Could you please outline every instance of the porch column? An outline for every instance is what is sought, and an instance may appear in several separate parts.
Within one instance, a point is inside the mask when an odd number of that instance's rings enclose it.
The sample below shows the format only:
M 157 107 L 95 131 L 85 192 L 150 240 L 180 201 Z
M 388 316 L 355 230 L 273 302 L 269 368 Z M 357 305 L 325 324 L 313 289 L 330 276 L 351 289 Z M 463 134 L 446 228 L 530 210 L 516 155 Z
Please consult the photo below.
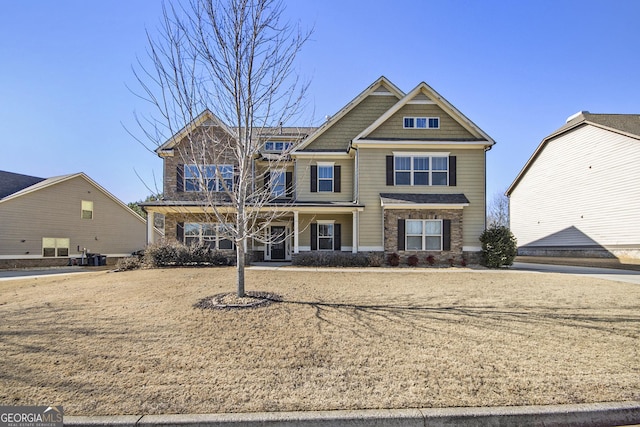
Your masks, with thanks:
M 298 255 L 299 251 L 299 214 L 298 210 L 293 212 L 294 216 L 294 249 L 293 253 Z
M 152 211 L 148 211 L 147 214 L 147 244 L 151 244 L 155 243 L 154 217 L 154 212 Z
M 358 217 L 358 213 L 357 211 L 353 211 L 352 216 L 352 253 L 357 253 L 358 251 L 358 234 L 357 227 L 358 223 L 357 219 Z

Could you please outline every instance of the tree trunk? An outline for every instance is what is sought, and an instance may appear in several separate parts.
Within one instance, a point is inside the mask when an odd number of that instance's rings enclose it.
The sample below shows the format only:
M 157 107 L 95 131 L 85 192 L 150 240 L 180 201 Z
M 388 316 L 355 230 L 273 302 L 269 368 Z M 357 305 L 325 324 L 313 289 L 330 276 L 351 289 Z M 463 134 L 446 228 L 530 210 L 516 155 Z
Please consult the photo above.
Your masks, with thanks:
M 245 259 L 244 242 L 238 242 L 236 251 L 237 255 L 237 297 L 245 297 Z

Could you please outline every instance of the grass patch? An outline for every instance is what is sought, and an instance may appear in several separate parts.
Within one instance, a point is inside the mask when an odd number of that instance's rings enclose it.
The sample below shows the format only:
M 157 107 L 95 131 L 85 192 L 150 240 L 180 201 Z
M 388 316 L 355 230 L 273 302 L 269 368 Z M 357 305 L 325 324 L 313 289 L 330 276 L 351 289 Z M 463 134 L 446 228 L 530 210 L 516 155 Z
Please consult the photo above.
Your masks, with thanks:
M 193 307 L 205 297 L 234 291 L 234 268 L 183 268 L 51 277 L 0 282 L 0 352 L 3 361 L 0 373 L 0 405 L 63 404 L 68 415 L 151 414 L 514 405 L 578 403 L 640 399 L 640 286 L 564 275 L 505 272 L 411 271 L 337 272 L 247 271 L 247 288 L 281 295 L 283 302 L 249 310 L 204 310 Z

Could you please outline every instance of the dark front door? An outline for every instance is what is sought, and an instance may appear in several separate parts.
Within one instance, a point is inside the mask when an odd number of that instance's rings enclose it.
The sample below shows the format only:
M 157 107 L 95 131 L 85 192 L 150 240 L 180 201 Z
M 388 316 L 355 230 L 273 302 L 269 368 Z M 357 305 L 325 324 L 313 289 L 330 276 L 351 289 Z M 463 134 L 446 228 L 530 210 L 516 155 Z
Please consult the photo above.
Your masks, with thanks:
M 285 226 L 271 226 L 271 241 L 270 245 L 271 249 L 271 260 L 285 260 Z

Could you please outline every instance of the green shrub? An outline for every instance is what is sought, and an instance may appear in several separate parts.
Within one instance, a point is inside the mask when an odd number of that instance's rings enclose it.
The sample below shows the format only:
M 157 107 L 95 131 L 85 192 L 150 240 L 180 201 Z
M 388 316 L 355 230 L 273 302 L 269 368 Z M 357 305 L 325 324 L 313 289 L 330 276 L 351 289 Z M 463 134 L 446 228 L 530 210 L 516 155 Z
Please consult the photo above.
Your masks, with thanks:
M 303 252 L 296 255 L 291 263 L 294 265 L 301 266 L 324 267 L 366 267 L 370 265 L 370 259 L 367 255 L 360 253 L 352 253 L 333 251 L 313 251 L 309 252 Z
M 487 229 L 481 234 L 480 239 L 482 246 L 482 261 L 484 265 L 490 268 L 499 268 L 503 266 L 508 266 L 512 265 L 517 253 L 517 242 L 515 238 L 508 227 L 502 226 L 494 226 Z

